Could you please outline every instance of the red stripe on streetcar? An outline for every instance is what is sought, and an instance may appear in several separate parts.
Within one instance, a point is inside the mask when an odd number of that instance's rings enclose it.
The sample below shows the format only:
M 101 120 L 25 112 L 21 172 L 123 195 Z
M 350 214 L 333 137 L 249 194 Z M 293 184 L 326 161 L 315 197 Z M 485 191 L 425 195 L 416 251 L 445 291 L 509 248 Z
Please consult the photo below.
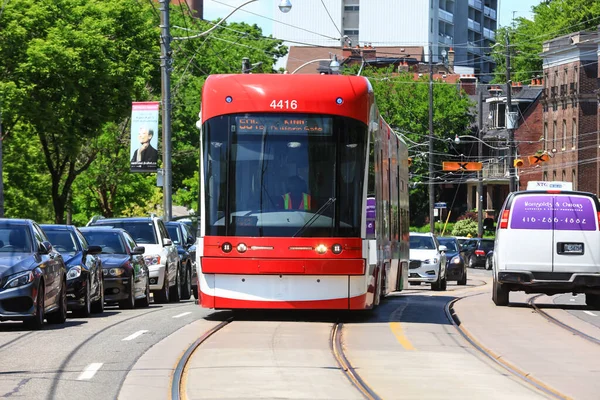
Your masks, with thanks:
M 226 309 L 324 309 L 364 309 L 366 306 L 366 294 L 364 294 L 350 298 L 344 298 L 321 300 L 278 301 L 243 300 L 211 296 L 203 292 L 201 294 L 201 303 L 203 308 Z
M 365 272 L 365 261 L 361 259 L 349 260 L 351 259 L 302 259 L 298 260 L 280 259 L 252 259 L 220 257 L 202 257 L 201 266 L 202 272 L 206 274 L 295 274 L 318 275 L 363 275 Z

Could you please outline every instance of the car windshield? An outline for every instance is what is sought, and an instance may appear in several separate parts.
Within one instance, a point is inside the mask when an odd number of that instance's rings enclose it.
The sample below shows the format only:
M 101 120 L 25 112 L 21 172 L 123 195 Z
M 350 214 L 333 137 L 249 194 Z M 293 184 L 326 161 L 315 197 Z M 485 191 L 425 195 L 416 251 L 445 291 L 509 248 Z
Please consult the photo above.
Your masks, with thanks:
M 169 235 L 172 240 L 174 244 L 181 244 L 181 239 L 179 230 L 177 226 L 175 225 L 170 225 L 170 224 L 166 226 L 166 227 L 168 231 Z
M 64 230 L 44 230 L 50 242 L 56 251 L 65 254 L 73 254 L 77 252 L 78 248 L 75 237 L 70 231 Z
M 428 249 L 432 250 L 437 248 L 434 241 L 432 237 L 426 236 L 410 236 L 410 249 Z
M 446 246 L 448 252 L 458 252 L 457 246 L 456 245 L 456 241 L 453 239 L 447 239 L 439 238 L 438 240 L 440 244 Z
M 1 224 L 0 227 L 0 253 L 26 252 L 28 253 L 32 252 L 33 247 L 30 232 L 26 225 Z
M 118 232 L 97 232 L 83 231 L 82 233 L 86 240 L 88 241 L 89 245 L 96 245 L 102 247 L 102 254 L 126 254 L 126 252 L 119 234 Z
M 482 240 L 480 243 L 480 249 L 484 250 L 486 253 L 494 249 L 494 241 L 488 240 Z
M 137 244 L 158 244 L 158 240 L 156 236 L 152 221 L 145 221 L 111 220 L 107 221 L 103 220 L 99 220 L 94 223 L 95 226 L 110 226 L 116 228 L 121 228 L 127 231 L 134 239 Z

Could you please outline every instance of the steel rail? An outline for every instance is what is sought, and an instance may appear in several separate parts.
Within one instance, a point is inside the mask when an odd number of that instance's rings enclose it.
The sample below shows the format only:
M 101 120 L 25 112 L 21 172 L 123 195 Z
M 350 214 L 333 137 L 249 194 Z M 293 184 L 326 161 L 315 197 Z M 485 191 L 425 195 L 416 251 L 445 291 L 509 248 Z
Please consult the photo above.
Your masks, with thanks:
M 342 333 L 343 323 L 335 322 L 332 328 L 330 339 L 330 347 L 337 362 L 341 370 L 348 379 L 360 392 L 367 400 L 381 400 L 381 397 L 372 389 L 369 386 L 354 369 L 344 353 L 342 342 Z
M 465 340 L 483 355 L 518 378 L 532 386 L 534 388 L 555 399 L 570 400 L 571 398 L 551 387 L 522 370 L 506 360 L 500 355 L 495 354 L 489 349 L 480 343 L 462 326 L 459 318 L 453 310 L 453 304 L 462 299 L 483 294 L 479 293 L 455 298 L 449 301 L 445 307 L 445 312 L 448 319 Z
M 198 347 L 204 343 L 208 338 L 231 322 L 234 318 L 229 318 L 210 329 L 201 336 L 191 345 L 188 348 L 179 360 L 173 375 L 171 386 L 171 400 L 178 400 L 186 398 L 181 394 L 185 392 L 183 385 L 183 379 L 186 367 L 192 355 Z
M 600 345 L 600 340 L 584 333 L 562 322 L 556 318 L 550 315 L 538 307 L 535 303 L 535 299 L 536 299 L 542 296 L 542 294 L 531 297 L 528 301 L 529 305 L 533 308 L 535 312 L 539 314 L 543 317 L 548 321 L 588 341 L 597 345 Z

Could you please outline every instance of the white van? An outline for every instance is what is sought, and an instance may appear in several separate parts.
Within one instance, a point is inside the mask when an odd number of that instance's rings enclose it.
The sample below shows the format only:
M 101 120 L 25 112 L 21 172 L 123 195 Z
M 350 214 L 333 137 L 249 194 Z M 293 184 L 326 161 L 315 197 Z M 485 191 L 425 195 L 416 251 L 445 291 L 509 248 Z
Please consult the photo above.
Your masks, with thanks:
M 548 190 L 530 190 L 510 193 L 502 209 L 497 227 L 493 260 L 494 277 L 493 282 L 493 302 L 500 307 L 508 305 L 510 291 L 524 291 L 528 293 L 543 293 L 549 295 L 561 293 L 585 293 L 587 305 L 600 308 L 600 245 L 599 214 L 600 204 L 595 194 L 553 188 Z

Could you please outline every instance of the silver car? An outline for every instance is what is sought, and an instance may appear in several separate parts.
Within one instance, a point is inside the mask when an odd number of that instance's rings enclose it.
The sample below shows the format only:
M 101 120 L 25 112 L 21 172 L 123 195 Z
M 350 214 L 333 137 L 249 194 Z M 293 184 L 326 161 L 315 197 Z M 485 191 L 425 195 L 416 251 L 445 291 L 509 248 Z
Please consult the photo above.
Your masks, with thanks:
M 428 233 L 410 233 L 410 254 L 409 275 L 408 280 L 411 285 L 418 285 L 424 283 L 431 283 L 431 289 L 436 291 L 440 290 L 445 291 L 447 286 L 446 273 L 446 253 L 447 248 L 439 243 L 435 235 Z

